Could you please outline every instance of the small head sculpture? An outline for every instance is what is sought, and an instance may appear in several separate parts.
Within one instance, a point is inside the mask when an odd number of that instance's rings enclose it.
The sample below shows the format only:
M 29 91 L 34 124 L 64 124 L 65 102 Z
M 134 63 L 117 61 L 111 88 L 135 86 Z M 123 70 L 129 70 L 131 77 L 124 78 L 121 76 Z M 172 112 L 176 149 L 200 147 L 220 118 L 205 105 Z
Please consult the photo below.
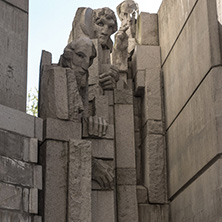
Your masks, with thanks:
M 96 56 L 96 50 L 93 43 L 90 39 L 86 37 L 82 37 L 71 42 L 65 47 L 64 52 L 61 56 L 60 58 L 59 65 L 66 68 L 69 68 L 75 71 L 77 83 L 80 88 L 82 87 L 86 87 L 88 84 L 87 79 L 88 81 L 88 68 L 92 65 L 93 61 L 93 60 Z
M 117 31 L 117 20 L 114 12 L 110 9 L 106 7 L 102 8 L 93 10 L 93 15 L 94 31 L 94 35 L 99 41 L 103 48 L 107 48 L 108 49 L 112 48 L 110 45 L 110 41 L 112 45 L 112 42 L 110 36 Z

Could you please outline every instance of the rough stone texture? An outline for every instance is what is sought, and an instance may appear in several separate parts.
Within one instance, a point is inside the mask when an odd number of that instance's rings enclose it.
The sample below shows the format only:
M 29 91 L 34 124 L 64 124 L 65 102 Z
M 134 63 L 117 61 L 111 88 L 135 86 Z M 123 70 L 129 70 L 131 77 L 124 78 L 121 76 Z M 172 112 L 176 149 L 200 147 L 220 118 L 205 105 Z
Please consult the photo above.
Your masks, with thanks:
M 38 189 L 32 188 L 31 190 L 30 188 L 29 199 L 29 212 L 32 214 L 37 214 L 38 212 Z
M 121 222 L 138 222 L 138 212 L 137 205 L 136 190 L 136 186 L 134 185 L 130 186 L 118 186 L 117 189 L 118 210 L 118 221 Z
M 118 104 L 116 105 L 115 106 L 115 120 L 116 128 L 115 126 L 116 138 L 116 153 L 117 167 L 120 168 L 135 168 L 135 152 L 134 131 L 134 127 L 133 110 L 133 106 L 131 105 L 126 105 Z
M 44 118 L 42 119 L 51 118 L 68 119 L 68 99 L 67 84 L 66 69 L 58 66 L 44 66 L 43 69 L 41 78 L 40 83 L 41 81 L 40 90 L 41 88 L 40 94 L 39 113 L 39 117 Z
M 0 155 L 0 181 L 2 181 L 8 183 L 17 184 L 25 186 L 29 186 L 29 187 L 33 186 L 33 168 L 31 165 L 24 162 L 11 159 L 10 159 L 6 157 L 1 157 Z
M 148 188 L 149 202 L 152 203 L 156 203 L 161 204 L 166 203 L 166 195 L 167 191 L 166 182 L 166 153 L 165 149 L 164 136 L 160 135 L 149 134 L 144 140 L 143 150 L 142 159 L 143 157 L 144 181 L 144 185 Z
M 33 218 L 33 222 L 42 222 L 42 217 L 40 216 L 34 216 Z
M 159 120 L 148 120 L 144 126 L 143 129 L 143 138 L 145 138 L 147 134 L 156 134 L 165 135 L 164 125 L 163 121 Z
M 113 140 L 97 139 L 90 139 L 90 140 L 92 144 L 92 156 L 95 157 L 100 158 L 104 158 L 113 159 L 114 157 L 114 142 Z
M 159 37 L 160 45 L 161 45 L 162 57 L 162 61 L 163 63 L 170 50 L 177 38 L 195 4 L 198 0 L 181 1 L 177 0 L 175 0 L 165 1 L 167 0 L 163 1 L 160 8 L 158 12 Z
M 5 210 L 0 210 L 0 221 L 3 222 L 31 222 L 31 217 L 27 214 L 23 214 L 16 212 L 9 211 Z
M 72 222 L 74 221 L 78 221 L 91 222 L 91 182 L 92 178 L 91 173 L 92 166 L 91 165 L 92 152 L 91 148 L 91 144 L 89 141 L 79 140 L 70 140 L 69 145 L 69 160 L 68 191 L 68 221 Z
M 115 218 L 114 199 L 115 199 L 113 191 L 92 191 L 92 222 L 105 222 L 103 221 L 110 222 L 115 222 Z
M 28 31 L 28 14 L 25 12 L 20 10 L 4 1 L 0 1 L 0 37 L 1 41 L 0 46 L 1 49 L 0 54 L 0 74 L 1 78 L 0 83 L 0 104 L 19 110 L 25 112 L 26 110 L 26 96 L 27 68 L 27 53 Z M 8 2 L 11 2 L 21 7 L 28 3 L 26 1 L 18 1 L 12 0 Z
M 153 14 L 142 12 L 141 12 L 137 20 L 136 35 L 136 41 L 141 45 L 157 45 L 159 44 L 158 27 L 158 18 L 157 14 Z
M 1 189 L 0 196 L 0 208 L 15 210 L 20 210 L 22 206 L 22 190 L 20 187 L 16 187 L 8 184 L 2 183 L 0 183 L 0 191 Z M 5 192 L 2 192 L 3 191 Z
M 135 84 L 135 95 L 138 96 L 142 96 L 144 95 L 145 81 L 145 70 L 139 70 L 135 75 L 135 80 L 134 78 Z
M 134 168 L 118 168 L 116 169 L 117 175 L 117 185 L 136 185 L 136 169 Z
M 71 121 L 67 121 L 55 119 L 47 118 L 44 122 L 44 139 L 51 139 L 64 141 L 68 141 L 71 139 L 80 139 L 81 137 L 81 123 L 76 123 Z
M 136 186 L 137 198 L 137 202 L 138 204 L 147 203 L 148 201 L 148 191 L 146 187 L 139 185 Z
M 104 95 L 98 95 L 95 99 L 95 112 L 97 116 L 102 118 L 106 120 L 108 123 L 109 119 L 109 113 L 108 96 Z
M 169 187 L 169 193 L 171 197 L 176 192 L 199 171 L 211 161 L 217 154 L 222 152 L 221 147 L 221 118 L 222 114 L 221 109 L 222 104 L 221 101 L 221 94 L 222 76 L 221 78 L 222 67 L 212 69 L 206 78 L 177 119 L 167 132 L 168 150 Z
M 182 32 L 163 67 L 166 113 L 166 121 L 167 127 L 169 126 L 178 114 L 212 66 L 217 65 L 221 63 L 221 59 L 219 43 L 218 23 L 217 19 L 216 2 L 215 0 L 201 0 L 203 1 L 198 1 Z
M 44 170 L 43 177 L 43 192 L 41 197 L 41 201 L 39 205 L 40 209 L 45 221 L 52 222 L 66 222 L 67 200 L 67 165 L 68 147 L 67 142 L 50 141 L 46 141 L 40 148 L 40 161 L 43 166 Z
M 114 91 L 114 103 L 117 104 L 133 104 L 133 98 L 132 91 L 130 90 L 124 90 L 126 89 L 122 90 L 117 89 L 115 90 Z
M 169 206 L 167 205 L 157 205 L 143 204 L 139 204 L 139 221 L 142 222 L 149 222 L 147 221 L 154 222 L 169 222 Z M 184 220 L 178 220 L 177 222 L 181 221 L 182 222 Z
M 220 158 L 201 175 L 188 187 L 173 200 L 170 205 L 171 215 L 171 222 L 185 221 L 206 222 L 213 221 L 218 222 L 222 221 L 222 213 L 221 208 L 222 202 L 221 195 L 222 189 L 221 191 L 222 177 L 222 161 Z

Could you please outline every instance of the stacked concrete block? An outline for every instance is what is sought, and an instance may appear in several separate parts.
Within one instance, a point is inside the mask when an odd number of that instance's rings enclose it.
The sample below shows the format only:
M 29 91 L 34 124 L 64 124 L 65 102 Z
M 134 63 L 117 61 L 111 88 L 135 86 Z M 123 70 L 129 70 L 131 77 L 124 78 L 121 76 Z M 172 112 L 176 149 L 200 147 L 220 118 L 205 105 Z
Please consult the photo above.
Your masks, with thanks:
M 43 132 L 42 129 L 43 123 L 41 119 L 28 115 L 24 113 L 1 105 L 0 110 L 1 115 L 0 135 L 1 140 L 0 145 L 0 199 L 0 217 L 1 221 L 8 222 L 20 220 L 21 221 L 30 221 L 36 216 L 38 216 L 40 220 L 38 205 L 39 197 L 38 193 L 42 188 L 42 167 L 38 163 L 38 142 L 42 141 L 42 136 Z
M 160 44 L 162 51 L 162 62 L 164 81 L 164 86 L 166 113 L 167 134 L 168 166 L 169 193 L 171 221 L 221 221 L 221 214 L 218 208 L 221 204 L 220 192 L 221 182 L 220 162 L 221 156 L 221 74 L 221 37 L 219 32 L 221 29 L 221 1 L 216 1 L 202 0 L 196 1 L 174 1 L 170 5 L 169 1 L 163 1 L 158 14 L 159 21 Z
M 120 88 L 114 91 L 114 103 L 115 115 L 115 127 L 116 149 L 116 162 L 117 184 L 117 195 L 118 217 L 118 221 L 138 221 L 137 201 L 136 196 L 136 170 L 135 151 L 134 128 L 133 102 L 133 94 L 132 89 L 128 88 Z
M 5 1 L 1 0 L 0 3 L 0 14 L 2 15 L 0 23 L 0 37 L 1 41 L 0 46 L 1 50 L 0 55 L 0 74 L 1 78 L 0 85 L 0 104 L 25 112 L 26 108 L 26 99 L 27 65 L 28 37 L 28 0 L 17 1 L 13 0 L 9 0 Z

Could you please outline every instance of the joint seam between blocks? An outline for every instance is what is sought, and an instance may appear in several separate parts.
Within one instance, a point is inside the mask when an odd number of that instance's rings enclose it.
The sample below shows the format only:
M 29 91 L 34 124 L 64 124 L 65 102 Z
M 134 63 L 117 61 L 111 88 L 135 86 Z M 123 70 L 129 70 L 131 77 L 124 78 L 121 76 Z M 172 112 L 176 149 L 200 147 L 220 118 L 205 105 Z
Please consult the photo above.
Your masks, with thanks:
M 169 198 L 169 201 L 172 201 L 178 196 L 192 184 L 201 176 L 212 166 L 219 160 L 222 159 L 222 153 L 217 154 L 214 158 L 213 158 L 201 169 L 187 182 L 174 194 Z

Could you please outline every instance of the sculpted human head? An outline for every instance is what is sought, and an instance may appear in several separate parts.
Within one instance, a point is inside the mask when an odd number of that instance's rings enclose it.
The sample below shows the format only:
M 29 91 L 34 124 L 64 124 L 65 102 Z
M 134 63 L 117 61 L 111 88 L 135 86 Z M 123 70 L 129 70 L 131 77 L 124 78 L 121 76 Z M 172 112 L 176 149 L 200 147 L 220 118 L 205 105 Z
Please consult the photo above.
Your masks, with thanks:
M 93 43 L 90 39 L 86 37 L 83 37 L 78 39 L 71 42 L 65 47 L 63 55 L 60 58 L 59 65 L 63 67 L 69 68 L 74 70 L 76 75 L 77 83 L 79 87 L 86 87 L 87 83 L 88 75 L 88 68 L 92 65 L 93 61 L 93 60 L 96 56 L 96 50 Z
M 112 10 L 106 7 L 104 8 L 102 8 L 93 10 L 93 16 L 94 30 L 94 34 L 96 38 L 98 38 L 99 41 L 103 48 L 111 49 L 110 43 L 111 39 L 110 38 L 111 35 L 117 31 L 117 22 L 115 14 Z

